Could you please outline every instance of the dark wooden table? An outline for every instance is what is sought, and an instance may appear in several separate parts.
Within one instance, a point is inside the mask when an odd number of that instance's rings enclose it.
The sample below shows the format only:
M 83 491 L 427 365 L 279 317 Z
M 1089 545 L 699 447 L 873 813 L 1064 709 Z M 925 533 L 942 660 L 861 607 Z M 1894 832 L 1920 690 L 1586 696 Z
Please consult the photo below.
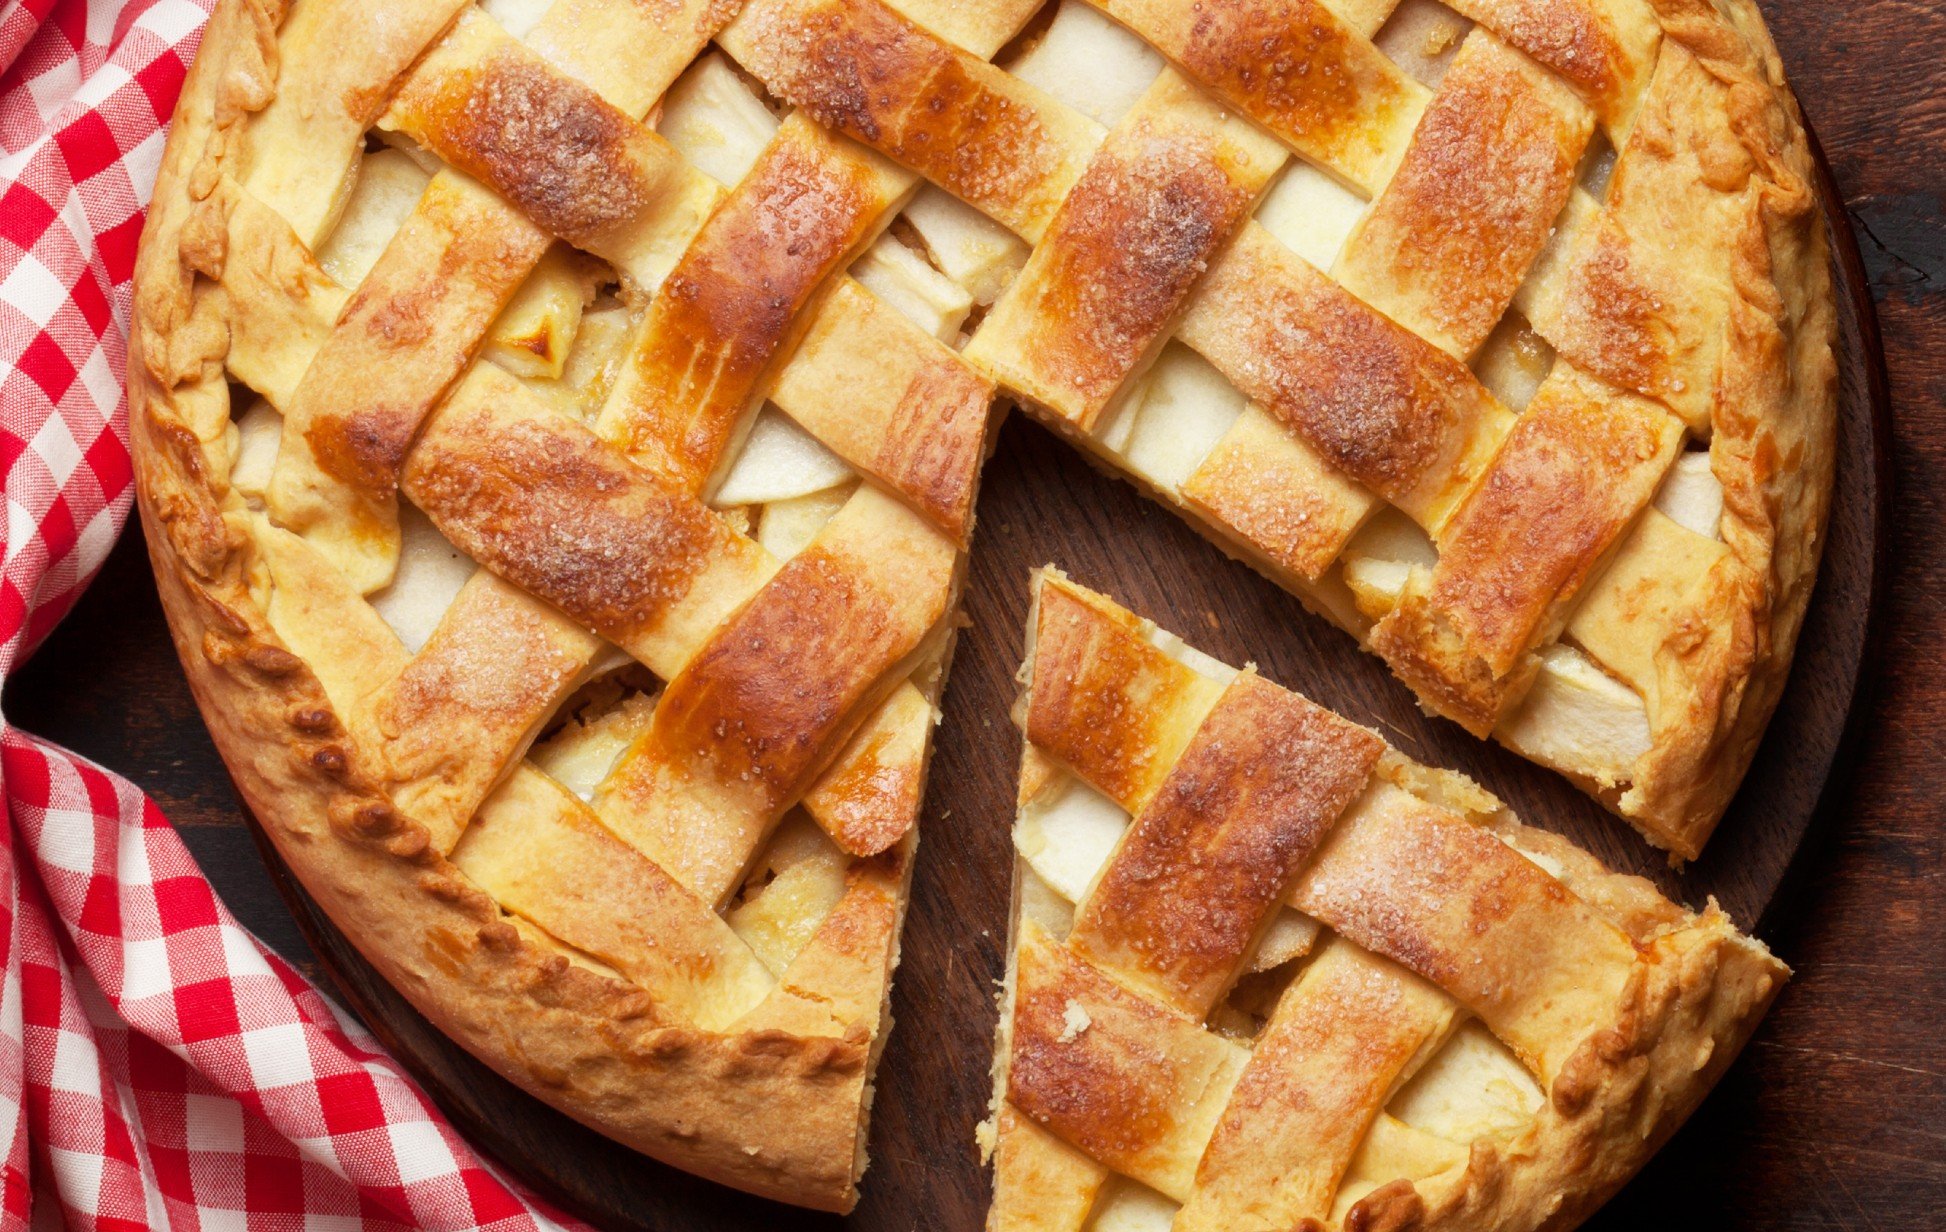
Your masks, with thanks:
M 1880 663 L 1856 761 L 1834 822 L 1802 855 L 1794 900 L 1770 927 L 1768 940 L 1799 971 L 1740 1063 L 1680 1137 L 1609 1212 L 1608 1227 L 1919 1230 L 1946 1227 L 1946 783 L 1946 405 L 1946 81 L 1937 64 L 1946 47 L 1946 0 L 1871 0 L 1847 5 L 1767 0 L 1765 6 L 1857 229 L 1880 315 L 1893 398 L 1895 506 L 1890 532 L 1892 575 L 1881 617 Z M 314 975 L 311 957 L 259 859 L 215 754 L 193 710 L 165 634 L 139 541 L 128 536 L 68 622 L 14 679 L 5 700 L 9 719 L 130 775 L 163 806 L 239 918 Z

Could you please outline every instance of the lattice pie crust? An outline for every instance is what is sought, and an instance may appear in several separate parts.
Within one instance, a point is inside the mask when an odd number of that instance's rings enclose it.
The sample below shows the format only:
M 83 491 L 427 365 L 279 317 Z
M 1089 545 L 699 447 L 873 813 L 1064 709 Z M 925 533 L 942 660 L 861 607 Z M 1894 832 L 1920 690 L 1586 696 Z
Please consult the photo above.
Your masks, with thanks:
M 1469 778 L 1411 763 L 1376 735 L 1248 671 L 1230 669 L 1050 569 L 1037 574 L 1017 721 L 1026 735 L 1019 796 L 1013 937 L 996 1064 L 995 1118 L 983 1129 L 997 1180 L 989 1232 L 1285 1232 L 1333 1227 L 1365 1232 L 1570 1228 L 1608 1196 L 1680 1124 L 1741 1047 L 1788 971 L 1714 907 L 1692 914 L 1557 837 L 1525 826 Z
M 758 0 L 224 0 L 180 103 L 139 258 L 129 380 L 139 491 L 162 596 L 199 703 L 243 792 L 307 887 L 376 965 L 447 1032 L 522 1086 L 640 1150 L 752 1191 L 839 1210 L 852 1203 L 979 469 L 1001 405 L 1019 402 L 1360 637 L 1435 709 L 1570 775 L 1678 857 L 1696 853 L 1735 787 L 1776 698 L 1814 573 L 1831 474 L 1832 317 L 1804 134 L 1749 0 L 762 0 Z

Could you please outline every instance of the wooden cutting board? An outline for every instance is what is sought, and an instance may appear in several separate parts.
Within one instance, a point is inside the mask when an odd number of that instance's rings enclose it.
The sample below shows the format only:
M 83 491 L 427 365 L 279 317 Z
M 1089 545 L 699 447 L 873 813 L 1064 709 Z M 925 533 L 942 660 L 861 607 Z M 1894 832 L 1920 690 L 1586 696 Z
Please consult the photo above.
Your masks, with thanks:
M 1742 923 L 1758 929 L 1789 907 L 1793 860 L 1843 771 L 1864 667 L 1870 656 L 1889 498 L 1886 393 L 1875 320 L 1855 242 L 1841 210 L 1826 209 L 1839 291 L 1841 396 L 1837 482 L 1825 559 L 1789 685 L 1744 787 L 1703 858 L 1675 874 L 1627 828 L 1556 776 L 1423 714 L 1380 664 L 1275 587 L 1223 555 L 1176 518 L 1019 415 L 1005 427 L 984 478 L 961 637 L 945 700 L 893 1008 L 896 1024 L 881 1066 L 863 1203 L 849 1219 L 806 1213 L 724 1190 L 630 1152 L 525 1095 L 445 1039 L 376 974 L 302 892 L 257 830 L 259 845 L 303 932 L 338 991 L 477 1142 L 559 1204 L 608 1228 L 668 1232 L 836 1228 L 971 1232 L 982 1223 L 990 1181 L 973 1148 L 973 1127 L 986 1113 L 996 983 L 1003 969 L 1011 857 L 1008 839 L 1020 738 L 1006 718 L 1015 693 L 1029 568 L 1052 562 L 1229 663 L 1256 662 L 1267 676 L 1378 730 L 1416 759 L 1469 772 L 1531 822 L 1565 833 L 1615 867 L 1640 873 L 1692 905 L 1712 895 Z M 1838 200 L 1825 173 L 1824 199 Z

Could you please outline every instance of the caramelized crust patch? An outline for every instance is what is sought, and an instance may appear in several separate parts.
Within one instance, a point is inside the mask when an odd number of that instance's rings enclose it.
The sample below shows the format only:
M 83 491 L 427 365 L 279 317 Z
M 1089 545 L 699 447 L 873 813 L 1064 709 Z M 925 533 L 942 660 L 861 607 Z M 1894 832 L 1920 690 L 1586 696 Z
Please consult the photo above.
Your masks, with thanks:
M 682 183 L 690 173 L 675 149 L 582 83 L 561 74 L 478 11 L 469 9 L 450 33 L 408 77 L 393 103 L 387 119 L 464 171 L 494 188 L 542 228 L 581 247 L 596 247 Z
M 922 643 L 944 617 L 956 554 L 951 544 L 902 506 L 866 487 L 738 613 L 727 620 L 662 693 L 649 730 L 604 783 L 599 806 L 602 817 L 694 891 L 719 903 L 734 889 L 765 835 L 868 714 L 871 702 L 890 693 Z
M 1159 346 L 1185 297 L 1283 158 L 1282 152 L 1240 123 L 1225 119 L 1174 74 L 1166 73 L 1103 144 L 1062 206 L 1017 281 L 995 307 L 967 352 L 968 358 L 1086 432 L 1124 382 Z
M 1661 37 L 1660 25 L 1645 0 L 1449 0 L 1453 8 L 1480 23 L 1570 83 L 1612 128 L 1623 126 L 1655 64 L 1655 52 Z
M 1593 114 L 1556 80 L 1478 29 L 1464 43 L 1416 131 L 1399 170 L 1348 241 L 1335 273 L 1349 290 L 1455 356 L 1467 358 L 1483 343 L 1504 314 L 1569 197 L 1578 163 L 1593 128 Z
M 849 745 L 803 798 L 803 806 L 845 852 L 861 856 L 874 855 L 889 848 L 911 829 L 919 815 L 926 763 L 935 716 L 934 709 L 917 689 L 903 689 L 891 696 L 852 737 Z
M 963 544 L 970 530 L 974 494 L 986 439 L 987 414 L 993 398 L 993 387 L 961 362 L 940 359 L 915 368 L 895 406 L 878 449 L 867 467 L 913 501 Z
M 934 569 L 913 583 L 913 591 L 932 598 L 918 613 L 882 584 L 890 579 L 861 576 L 853 558 L 816 543 L 787 562 L 770 584 L 701 651 L 663 693 L 645 750 L 663 758 L 705 760 L 720 779 L 745 783 L 778 805 L 803 789 L 805 773 L 823 762 L 856 720 L 857 703 L 885 672 L 910 652 L 942 613 L 950 560 L 909 562 Z
M 804 323 L 804 309 L 819 286 L 872 233 L 897 190 L 868 154 L 796 117 L 785 124 L 755 166 L 701 230 L 651 305 L 615 393 L 602 411 L 602 435 L 619 442 L 631 457 L 693 493 L 701 490 L 734 439 L 765 371 Z
M 1199 84 L 1278 135 L 1309 158 L 1331 168 L 1368 192 L 1376 189 L 1384 169 L 1403 144 L 1426 93 L 1320 0 L 1238 0 L 1228 3 L 1183 4 L 1167 0 L 1093 0 L 1161 50 Z
M 342 316 L 312 364 L 287 414 L 293 424 L 309 424 L 303 431 L 323 473 L 366 493 L 390 494 L 406 452 L 423 419 L 478 344 L 478 340 L 548 246 L 548 236 L 517 219 L 511 219 L 493 198 L 449 177 L 436 178 L 366 281 L 353 293 Z
M 404 469 L 404 489 L 455 545 L 522 589 L 546 599 L 583 623 L 625 646 L 658 625 L 717 557 L 760 552 L 693 497 L 654 480 L 578 424 L 523 405 L 524 393 L 514 379 L 482 366 L 432 421 Z
M 1606 387 L 1561 365 L 1537 393 L 1482 481 L 1446 528 L 1429 581 L 1417 580 L 1372 634 L 1371 647 L 1421 692 L 1455 691 L 1449 715 L 1484 735 L 1515 697 L 1496 684 L 1515 673 L 1530 648 L 1556 634 L 1569 606 L 1628 526 L 1646 505 L 1682 443 L 1681 423 L 1655 405 Z
M 1304 439 L 1331 465 L 1375 491 L 1428 527 L 1437 527 L 1491 456 L 1512 418 L 1462 364 L 1358 300 L 1252 224 L 1213 265 L 1184 320 L 1178 337 L 1210 360 L 1232 383 Z
M 1099 131 L 1093 123 L 916 25 L 878 0 L 753 0 L 718 41 L 777 96 L 802 109 L 823 126 L 845 134 L 914 169 L 1030 240 L 1036 240 L 1079 174 Z
M 1053 942 L 1037 924 L 1021 922 L 1012 1031 L 1013 1049 L 1007 1096 L 1023 1113 L 1102 1163 L 1181 1201 L 1192 1185 L 1197 1160 L 1248 1054 L 1204 1029 L 1201 1024 L 1131 992 Z
M 1131 828 L 1079 910 L 1068 943 L 1079 955 L 1156 994 L 1181 1011 L 1201 1018 L 1224 992 L 1271 912 L 1279 908 L 1286 886 L 1345 807 L 1362 792 L 1384 744 L 1376 735 L 1252 674 L 1245 674 L 1227 689 Z
M 1106 795 L 1134 812 L 1156 789 L 1222 690 L 1163 653 L 1144 638 L 1133 618 L 1115 608 L 1112 616 L 1088 601 L 1079 589 L 1049 577 L 1040 587 L 1025 729 L 1028 741 L 1062 762 Z

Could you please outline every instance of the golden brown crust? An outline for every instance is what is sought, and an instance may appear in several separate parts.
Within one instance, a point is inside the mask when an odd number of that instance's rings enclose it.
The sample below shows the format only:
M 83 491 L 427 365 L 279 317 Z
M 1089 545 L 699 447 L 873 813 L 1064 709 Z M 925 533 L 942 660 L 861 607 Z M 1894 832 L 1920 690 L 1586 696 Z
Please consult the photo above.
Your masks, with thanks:
M 719 570 L 757 571 L 748 561 L 753 546 L 686 494 L 631 465 L 584 426 L 548 413 L 523 413 L 513 397 L 514 380 L 493 369 L 478 367 L 428 425 L 405 468 L 401 486 L 457 547 L 515 585 L 552 603 L 660 670 L 671 659 L 651 646 L 701 579 Z
M 1173 1195 L 1187 1191 L 1200 1141 L 1207 1136 L 1246 1057 L 1242 1049 L 1204 1031 L 1199 1022 L 1131 992 L 1029 923 L 1020 932 L 1007 1098 L 1023 1112 L 1096 1159 Z
M 1172 73 L 1165 73 L 1109 135 L 1067 195 L 1021 274 L 991 312 L 967 350 L 968 359 L 1043 403 L 1083 431 L 1090 430 L 1117 390 L 1159 348 L 1184 299 L 1285 158 L 1285 152 L 1242 121 L 1228 116 Z
M 372 963 L 439 1027 L 515 1083 L 626 1144 L 716 1180 L 787 1201 L 844 1211 L 856 1200 L 872 1066 L 881 1043 L 932 711 L 904 674 L 942 658 L 959 568 L 954 544 L 913 512 L 869 491 L 854 501 L 861 530 L 797 561 L 798 575 L 839 560 L 839 576 L 798 596 L 820 618 L 855 622 L 823 637 L 846 652 L 840 715 L 804 699 L 783 714 L 822 724 L 809 754 L 792 747 L 798 787 L 837 751 L 843 769 L 820 809 L 848 816 L 849 847 L 883 853 L 853 864 L 823 921 L 776 971 L 705 901 L 620 838 L 574 795 L 520 759 L 523 748 L 596 657 L 598 623 L 669 678 L 777 571 L 777 562 L 693 500 L 659 484 L 567 417 L 549 418 L 520 383 L 493 368 L 472 367 L 454 398 L 402 386 L 401 414 L 434 420 L 412 451 L 416 418 L 388 433 L 345 428 L 324 478 L 381 488 L 401 460 L 406 485 L 503 573 L 559 600 L 558 612 L 485 570 L 472 577 L 419 654 L 409 654 L 360 594 L 384 582 L 398 543 L 301 537 L 270 522 L 230 487 L 234 440 L 224 362 L 234 360 L 287 413 L 302 380 L 319 381 L 335 322 L 363 320 L 283 220 L 236 184 L 240 131 L 274 97 L 279 65 L 316 63 L 320 49 L 280 46 L 277 12 L 230 0 L 214 16 L 173 129 L 143 250 L 129 380 L 139 499 L 163 602 L 194 693 L 246 800 L 301 881 Z M 463 180 L 454 201 L 479 214 L 447 236 L 454 267 L 532 224 Z M 594 549 L 636 553 L 630 568 L 579 569 L 557 535 L 565 528 L 594 534 Z M 388 42 L 338 75 L 389 83 L 405 66 Z M 745 613 L 757 623 L 787 611 L 793 573 Z M 415 260 L 441 252 L 408 224 L 392 248 Z M 970 474 L 934 476 L 969 493 L 984 431 L 959 456 Z M 466 359 L 472 342 L 421 360 L 413 379 Z M 475 71 L 462 36 L 441 45 L 459 78 Z M 880 713 L 851 703 L 859 682 L 895 698 Z M 547 528 L 534 521 L 541 505 L 591 501 Z M 437 40 L 454 6 L 441 18 L 387 28 Z M 431 338 L 395 327 L 388 343 L 402 354 Z M 404 302 L 386 292 L 382 261 L 371 312 Z M 552 69 L 532 66 L 536 90 L 561 92 Z M 437 135 L 449 145 L 493 134 L 456 128 Z M 353 108 L 367 125 L 390 89 Z M 569 2 L 563 22 L 598 17 Z M 801 733 L 772 732 L 775 754 Z M 861 751 L 844 738 L 862 716 Z
M 1316 0 L 1282 3 L 1273 0 L 1253 0 L 1227 5 L 1187 5 L 1139 0 L 1110 0 L 1103 7 L 1142 34 L 1204 88 L 1289 142 L 1295 149 L 1363 186 L 1374 188 L 1397 151 L 1393 147 L 1400 133 L 1409 131 L 1423 103 L 1423 91 L 1364 38 L 1349 29 L 1331 7 Z
M 227 0 L 184 93 L 139 259 L 130 384 L 140 493 L 166 609 L 220 748 L 299 876 L 416 1004 L 504 1073 L 626 1142 L 745 1188 L 836 1209 L 851 1201 L 932 723 L 937 658 L 970 521 L 992 384 L 840 271 L 926 175 L 1039 247 L 1013 298 L 1041 306 L 1004 346 L 1011 299 L 987 314 L 971 348 L 1016 395 L 1098 430 L 1175 327 L 1256 402 L 1204 458 L 1154 485 L 1301 593 L 1312 593 L 1381 495 L 1419 522 L 1444 555 L 1389 605 L 1376 640 L 1432 703 L 1485 731 L 1513 707 L 1539 644 L 1563 635 L 1642 699 L 1652 740 L 1628 773 L 1594 780 L 1608 802 L 1679 856 L 1694 855 L 1730 797 L 1777 698 L 1815 571 L 1831 477 L 1834 322 L 1804 133 L 1761 22 L 1747 0 L 1459 0 L 1481 26 L 1432 96 L 1374 49 L 1370 7 L 1101 0 L 1175 63 L 1100 148 L 1102 126 L 983 60 L 1016 34 L 1032 5 L 827 0 L 645 6 L 566 0 L 521 39 L 452 0 L 374 7 L 371 0 Z M 1490 1017 L 1551 1076 L 1550 1105 L 1591 1167 L 1578 1203 L 1636 1166 L 1613 1126 L 1629 1099 L 1676 1118 L 1699 1093 L 1683 1043 L 1730 1052 L 1776 972 L 1724 923 L 1679 912 L 1558 850 L 1556 879 L 1608 924 L 1542 911 L 1524 862 L 1431 829 L 1424 851 L 1472 870 L 1410 930 L 1321 891 L 1316 908 Z M 1177 869 L 1202 830 L 1166 777 L 1225 691 L 1121 623 L 1110 637 L 1077 631 L 1102 605 L 1042 603 L 1040 654 L 1075 666 L 1078 691 L 1042 690 L 1023 712 L 1045 774 L 1079 773 L 1132 813 L 1157 810 L 1155 869 Z M 622 390 L 591 432 L 472 354 L 556 236 L 611 262 L 631 305 L 653 296 Z M 593 810 L 521 763 L 522 751 L 601 648 L 592 628 L 677 685 L 631 767 L 656 808 L 725 818 L 716 845 L 653 859 L 613 836 L 643 797 L 623 774 Z M 786 566 L 696 501 L 767 394 L 868 480 L 819 542 Z M 1257 878 L 1237 877 L 1219 919 L 1172 914 L 1111 879 L 1081 924 L 1118 987 L 1165 985 L 1194 1006 L 1277 917 Z M 723 24 L 720 43 L 777 97 L 800 107 L 748 179 L 726 195 L 641 118 Z M 786 804 L 801 803 L 855 863 L 821 928 L 789 961 L 742 944 L 717 912 Z M 360 287 L 339 287 L 313 252 L 343 212 L 373 122 L 466 172 L 437 174 Z M 1380 201 L 1339 267 L 1364 304 L 1243 217 L 1286 155 L 1253 121 Z M 1592 418 L 1653 420 L 1654 450 L 1560 421 L 1549 393 L 1515 421 L 1462 363 L 1512 300 L 1589 389 Z M 487 567 L 413 656 L 366 602 L 399 563 L 398 483 Z M 1455 1183 L 1379 1187 L 1345 1213 L 1345 1226 L 1450 1225 L 1540 1209 L 1552 1173 L 1478 1152 Z M 1567 990 L 1460 979 L 1458 914 L 1498 953 L 1625 938 L 1655 970 L 1622 990 L 1592 977 Z M 1645 508 L 1681 424 L 1708 440 L 1724 503 L 1718 542 Z M 265 518 L 231 488 L 230 376 L 256 389 L 285 420 Z M 1280 828 L 1227 835 L 1252 868 L 1307 853 L 1339 796 L 1314 783 Z M 1604 500 L 1547 500 L 1551 446 L 1628 463 L 1579 482 Z M 1593 113 L 1621 153 L 1605 201 L 1571 188 Z M 1195 1164 L 1169 1127 L 1138 1166 L 1165 1193 L 1188 1188 Z M 1101 1179 L 1038 1147 L 1035 1174 L 1086 1209 Z M 1558 1057 L 1542 1041 L 1621 1000 L 1619 1024 Z M 817 662 L 791 692 L 759 670 L 785 650 Z M 1395 888 L 1408 874 L 1370 861 L 1343 866 L 1355 886 Z M 1236 1077 L 1216 1049 L 1198 1100 Z M 1504 924 L 1514 911 L 1550 921 L 1544 938 Z M 532 860 L 541 831 L 575 858 Z M 687 951 L 644 958 L 649 930 Z
M 1383 747 L 1376 736 L 1248 673 L 1232 684 L 1196 730 L 1148 806 L 1135 818 L 1112 863 L 1079 906 L 1068 944 L 1095 965 L 1117 971 L 1184 1013 L 1205 1015 L 1236 974 L 1236 966 L 1280 902 L 1280 891 L 1312 854 L 1330 825 L 1362 789 Z M 1172 886 L 1170 895 L 1155 894 L 1157 885 Z
M 1681 857 L 1699 852 L 1747 769 L 1782 690 L 1822 553 L 1835 464 L 1836 324 L 1825 241 L 1808 141 L 1774 47 L 1752 0 L 1669 0 L 1655 4 L 1668 41 L 1689 50 L 1718 82 L 1727 123 L 1715 142 L 1733 140 L 1753 168 L 1740 196 L 1741 225 L 1734 235 L 1729 322 L 1712 414 L 1711 466 L 1725 486 L 1724 540 L 1750 574 L 1731 619 L 1714 623 L 1710 636 L 1673 638 L 1658 656 L 1694 717 L 1650 752 L 1618 806 Z
M 1335 562 L 1374 506 L 1372 495 L 1321 458 L 1316 450 L 1257 407 L 1248 407 L 1182 487 L 1182 497 L 1191 509 L 1232 529 L 1283 571 L 1314 582 Z
M 911 182 L 859 146 L 832 137 L 799 116 L 786 121 L 757 164 L 705 224 L 649 307 L 641 338 L 603 415 L 631 457 L 690 491 L 701 491 L 742 427 L 758 381 L 806 320 L 805 307 L 827 277 L 877 231 L 887 207 Z
M 600 250 L 603 240 L 631 223 L 657 200 L 684 190 L 694 174 L 669 145 L 591 89 L 554 71 L 544 60 L 479 11 L 467 10 L 449 35 L 406 76 L 393 100 L 386 120 L 502 195 L 542 229 L 585 248 Z
M 1250 226 L 1213 266 L 1184 320 L 1181 337 L 1337 469 L 1435 528 L 1486 463 L 1506 430 L 1508 415 L 1463 364 L 1367 305 L 1296 256 L 1259 227 Z
M 1037 239 L 1079 175 L 1098 128 L 999 70 L 929 33 L 880 0 L 752 0 L 724 33 L 723 45 L 777 96 L 804 110 L 823 127 L 840 132 L 925 175 L 1022 235 Z
M 1134 805 L 1149 799 L 1215 699 L 1215 687 L 1144 640 L 1132 621 L 1101 617 L 1083 594 L 1064 588 L 1043 588 L 1037 596 L 1034 644 L 1039 662 L 1055 665 L 1045 687 L 1028 695 L 1024 726 L 1031 741 L 1118 800 Z
M 641 990 L 579 970 L 502 923 L 499 908 L 434 851 L 423 828 L 395 810 L 308 667 L 280 646 L 241 581 L 240 538 L 217 510 L 203 479 L 156 439 L 172 430 L 171 393 L 157 382 L 137 331 L 131 384 L 140 504 L 165 610 L 199 706 L 246 800 L 305 887 L 376 968 L 440 1028 L 517 1085 L 639 1150 L 719 1181 L 785 1200 L 843 1210 L 855 1200 L 853 1171 L 859 1094 L 866 1080 L 867 1041 L 796 1036 L 772 1030 L 720 1035 L 658 1021 L 654 1004 Z
M 989 436 L 987 411 L 993 400 L 993 386 L 937 341 L 902 325 L 895 312 L 848 278 L 831 290 L 830 306 L 813 324 L 770 394 L 777 406 L 813 432 L 844 459 L 898 492 L 963 546 L 970 535 L 978 472 Z M 861 372 L 857 359 L 871 357 Z
M 1351 236 L 1335 270 L 1344 286 L 1412 331 L 1460 358 L 1471 357 L 1499 322 L 1567 200 L 1579 158 L 1593 128 L 1593 115 L 1559 81 L 1485 33 L 1468 36 L 1420 123 L 1395 175 Z
M 1681 443 L 1681 425 L 1658 406 L 1601 388 L 1600 384 L 1558 368 L 1517 421 L 1487 472 L 1441 533 L 1439 559 L 1428 577 L 1415 577 L 1392 611 L 1371 632 L 1370 645 L 1438 711 L 1484 737 L 1496 727 L 1533 678 L 1530 648 L 1551 639 L 1567 609 L 1628 526 L 1649 502 Z
M 1200 869 L 1147 861 L 1138 819 L 1093 872 L 1040 873 L 1082 856 L 1079 846 L 1050 854 L 1052 814 L 1073 790 L 1030 733 L 1024 760 L 1017 883 L 1014 956 L 1003 1004 L 993 1140 L 997 1192 L 989 1232 L 1078 1226 L 1031 1210 L 1031 1196 L 1064 1210 L 1076 1194 L 1121 1193 L 1108 1174 L 1130 1177 L 1179 1203 L 1175 1228 L 1421 1229 L 1522 1231 L 1572 1228 L 1632 1174 L 1691 1111 L 1746 1039 L 1789 972 L 1714 907 L 1688 912 L 1635 878 L 1618 876 L 1558 837 L 1527 829 L 1474 783 L 1384 752 L 1361 799 L 1342 812 L 1290 887 L 1289 901 L 1336 935 L 1288 948 L 1278 967 L 1230 985 L 1212 1012 L 1201 1001 L 1180 1008 L 1142 972 L 1147 950 L 1105 951 L 1087 929 L 1095 898 L 1127 876 L 1183 915 L 1214 904 Z M 1138 747 L 1164 717 L 1126 705 L 1125 672 L 1090 673 L 1082 646 L 1112 647 L 1109 631 L 1155 643 L 1157 631 L 1048 568 L 1034 578 L 1040 605 L 1066 594 L 1068 612 L 1103 631 L 1103 641 L 1071 635 L 1066 656 L 1042 661 L 1037 636 L 1022 674 L 1027 715 L 1039 689 L 1099 680 L 1106 705 L 1090 710 L 1104 747 Z M 1248 822 L 1251 809 L 1212 783 L 1201 792 L 1205 831 Z M 1083 877 L 1088 887 L 1070 917 L 1046 900 L 1071 897 Z M 1230 780 L 1255 776 L 1245 755 Z
M 1297 1227 L 1307 1211 L 1329 1208 L 1345 1167 L 1409 1063 L 1451 1024 L 1455 1012 L 1449 1000 L 1414 976 L 1341 943 L 1327 945 L 1303 971 L 1289 996 L 1280 998 L 1256 1043 L 1230 1102 L 1199 1165 L 1196 1190 L 1172 1227 L 1183 1232 L 1217 1232 L 1253 1222 L 1262 1226 Z
M 1659 34 L 1654 17 L 1643 0 L 1454 0 L 1452 7 L 1481 24 L 1567 81 L 1613 128 L 1623 128 L 1651 69 Z

